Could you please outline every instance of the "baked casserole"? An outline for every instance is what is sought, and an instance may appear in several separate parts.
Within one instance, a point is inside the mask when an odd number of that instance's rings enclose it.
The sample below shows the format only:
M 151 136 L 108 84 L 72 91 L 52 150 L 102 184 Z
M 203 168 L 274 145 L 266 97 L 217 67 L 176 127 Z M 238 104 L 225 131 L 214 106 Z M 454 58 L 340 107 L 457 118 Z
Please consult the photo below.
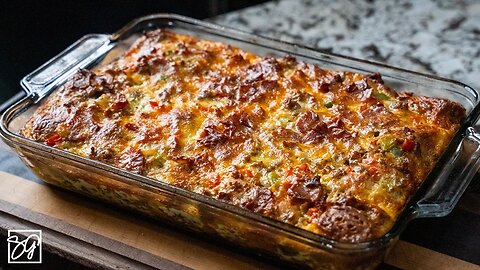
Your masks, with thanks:
M 458 103 L 444 99 L 395 92 L 384 83 L 380 74 L 362 74 L 330 70 L 299 61 L 287 55 L 282 58 L 261 57 L 226 44 L 204 40 L 164 30 L 146 32 L 124 55 L 108 65 L 91 70 L 81 69 L 43 103 L 21 131 L 22 136 L 86 157 L 97 160 L 241 207 L 271 218 L 285 222 L 332 239 L 348 242 L 362 242 L 380 237 L 388 231 L 409 199 L 429 173 L 465 119 L 465 109 Z

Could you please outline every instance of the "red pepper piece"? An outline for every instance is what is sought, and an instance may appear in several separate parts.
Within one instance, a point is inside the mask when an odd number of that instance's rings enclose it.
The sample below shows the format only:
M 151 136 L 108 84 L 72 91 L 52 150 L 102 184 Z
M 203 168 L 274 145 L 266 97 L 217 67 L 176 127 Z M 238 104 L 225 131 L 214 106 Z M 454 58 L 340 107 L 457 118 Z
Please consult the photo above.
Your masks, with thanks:
M 46 139 L 46 143 L 48 146 L 52 146 L 56 145 L 62 141 L 62 137 L 58 134 L 56 133 L 50 136 L 50 137 Z
M 151 101 L 149 102 L 151 107 L 154 108 L 158 107 L 158 102 L 155 101 Z
M 210 178 L 208 183 L 211 189 L 212 188 L 213 188 L 217 186 L 221 183 L 221 179 L 220 175 L 217 174 L 214 178 Z
M 255 175 L 253 173 L 252 171 L 248 169 L 244 169 L 242 173 L 243 175 L 248 177 L 251 178 Z
M 408 152 L 412 151 L 415 147 L 416 143 L 415 140 L 410 139 L 406 139 L 403 143 L 401 147 L 404 152 Z

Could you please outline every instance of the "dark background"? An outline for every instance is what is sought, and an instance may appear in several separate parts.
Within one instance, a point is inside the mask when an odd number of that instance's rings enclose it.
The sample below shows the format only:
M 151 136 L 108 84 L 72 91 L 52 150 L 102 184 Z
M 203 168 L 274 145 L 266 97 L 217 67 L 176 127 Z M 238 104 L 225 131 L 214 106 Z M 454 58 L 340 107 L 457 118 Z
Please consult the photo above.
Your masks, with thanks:
M 144 15 L 159 13 L 174 13 L 202 19 L 267 1 L 263 0 L 178 0 L 174 1 L 156 0 L 104 0 L 98 1 L 90 0 L 86 1 L 34 0 L 0 0 L 0 104 L 21 90 L 18 82 L 26 75 L 57 54 L 85 34 L 94 33 L 113 33 L 131 20 Z

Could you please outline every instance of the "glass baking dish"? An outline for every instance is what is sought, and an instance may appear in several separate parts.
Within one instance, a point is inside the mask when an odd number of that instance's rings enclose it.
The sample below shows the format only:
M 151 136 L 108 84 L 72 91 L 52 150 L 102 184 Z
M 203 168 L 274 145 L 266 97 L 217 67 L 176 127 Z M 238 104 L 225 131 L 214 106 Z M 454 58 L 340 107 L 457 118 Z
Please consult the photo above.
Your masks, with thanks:
M 480 135 L 474 128 L 480 113 L 479 93 L 467 85 L 449 80 L 343 56 L 321 52 L 302 46 L 262 37 L 177 15 L 167 14 L 158 14 L 137 19 L 112 35 L 94 34 L 85 36 L 22 80 L 22 86 L 28 95 L 5 111 L 1 120 L 1 137 L 41 179 L 48 183 L 133 209 L 170 223 L 176 224 L 205 235 L 228 241 L 253 253 L 280 259 L 298 266 L 319 269 L 374 269 L 384 258 L 410 219 L 422 217 L 437 217 L 447 215 L 453 208 L 478 169 L 480 150 Z M 144 31 L 163 28 L 205 39 L 223 42 L 260 55 L 282 56 L 289 53 L 300 60 L 319 65 L 324 68 L 365 73 L 380 72 L 386 84 L 399 91 L 409 91 L 419 95 L 447 98 L 459 102 L 466 108 L 468 116 L 446 151 L 422 185 L 409 201 L 389 232 L 377 239 L 354 244 L 335 241 L 282 222 L 263 217 L 255 213 L 124 170 L 92 160 L 21 137 L 18 132 L 45 97 L 62 84 L 79 68 L 91 68 L 108 63 L 127 49 Z

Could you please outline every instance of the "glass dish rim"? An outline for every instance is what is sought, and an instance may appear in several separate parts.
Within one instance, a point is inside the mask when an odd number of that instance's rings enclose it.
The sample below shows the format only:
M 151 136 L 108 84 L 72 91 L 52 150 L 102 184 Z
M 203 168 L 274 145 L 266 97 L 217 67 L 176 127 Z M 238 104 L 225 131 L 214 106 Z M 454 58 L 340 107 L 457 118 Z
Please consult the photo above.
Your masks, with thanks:
M 201 21 L 180 15 L 164 13 L 145 16 L 134 20 L 109 36 L 111 42 L 117 42 L 142 22 L 161 19 L 179 21 L 215 31 L 221 31 L 225 34 L 237 34 L 232 38 L 258 46 L 265 46 L 246 39 L 251 38 L 256 41 L 273 42 L 281 46 L 295 47 L 310 53 L 319 53 L 326 56 L 331 56 L 354 62 L 405 73 L 426 78 L 432 80 L 450 83 L 467 90 L 474 96 L 476 103 L 445 151 L 430 173 L 406 204 L 390 230 L 381 237 L 367 241 L 350 243 L 336 240 L 308 231 L 287 223 L 262 216 L 258 214 L 210 197 L 169 185 L 160 181 L 133 173 L 104 163 L 79 156 L 69 152 L 42 144 L 25 138 L 12 132 L 7 128 L 10 121 L 29 107 L 35 104 L 29 95 L 10 107 L 2 114 L 1 123 L 1 136 L 8 141 L 16 143 L 21 147 L 33 148 L 51 154 L 56 154 L 64 158 L 87 165 L 91 165 L 99 169 L 118 175 L 124 180 L 138 182 L 142 185 L 148 185 L 156 189 L 177 194 L 192 200 L 226 211 L 263 224 L 274 227 L 295 236 L 298 241 L 313 243 L 327 249 L 334 249 L 341 252 L 362 252 L 372 249 L 376 249 L 383 246 L 400 234 L 410 219 L 415 218 L 414 207 L 422 198 L 431 186 L 437 179 L 436 175 L 440 173 L 439 168 L 456 152 L 459 145 L 465 138 L 464 134 L 467 128 L 473 125 L 480 115 L 479 92 L 466 84 L 453 80 L 400 68 L 384 64 L 323 51 L 310 47 L 253 34 L 240 30 L 230 28 L 209 22 Z M 322 60 L 315 56 L 310 56 L 310 58 Z M 42 65 L 39 69 L 50 63 L 50 61 Z M 267 47 L 279 50 L 278 48 Z

